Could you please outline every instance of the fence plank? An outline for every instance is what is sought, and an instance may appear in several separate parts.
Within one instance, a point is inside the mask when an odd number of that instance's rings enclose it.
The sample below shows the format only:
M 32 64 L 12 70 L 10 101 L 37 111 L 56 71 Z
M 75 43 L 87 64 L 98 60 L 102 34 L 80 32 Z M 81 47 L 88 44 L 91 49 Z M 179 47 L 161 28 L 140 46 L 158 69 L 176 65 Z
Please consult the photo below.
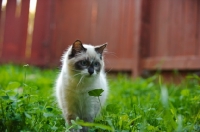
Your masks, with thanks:
M 157 34 L 156 29 L 157 31 L 157 25 L 156 27 L 157 23 L 157 20 L 156 22 L 157 18 L 157 16 L 158 10 L 157 12 L 158 8 L 157 10 L 158 6 L 158 2 L 160 2 L 156 0 L 152 0 L 151 3 L 151 15 L 150 13 L 151 17 L 150 22 L 151 23 L 150 32 L 150 46 L 149 51 L 150 49 L 149 54 L 149 56 L 156 56 L 156 49 L 155 51 L 156 47 L 156 38 Z
M 128 56 L 125 56 L 128 51 L 129 54 L 129 49 L 127 49 L 128 47 L 127 45 L 129 41 L 127 38 L 128 23 L 128 17 L 126 17 L 126 15 L 130 14 L 128 12 L 128 7 L 129 9 L 128 5 L 127 7 L 128 3 L 127 1 L 122 1 L 121 3 L 121 7 L 120 5 L 119 8 L 121 13 L 120 14 L 120 20 L 119 27 L 120 25 L 119 32 L 120 32 L 119 37 L 119 42 L 117 43 L 121 43 L 118 46 L 118 47 L 117 51 L 116 51 L 119 56 L 120 57 L 124 58 Z M 129 17 L 133 17 L 134 16 L 129 16 Z
M 19 59 L 18 56 L 19 45 L 18 44 L 18 36 L 17 31 L 18 33 L 18 27 L 19 19 L 15 17 L 16 7 L 16 1 L 14 0 L 12 1 L 7 1 L 6 12 L 5 24 L 4 33 L 3 47 L 2 52 L 2 58 L 7 57 L 5 58 L 13 60 L 17 60 Z M 11 36 L 13 37 L 10 37 Z M 10 54 L 11 53 L 13 54 Z
M 199 56 L 200 58 L 200 1 L 198 0 L 197 5 L 198 5 L 197 16 L 197 34 L 196 47 L 196 52 L 197 56 Z
M 195 48 L 196 42 L 195 40 L 196 36 L 196 32 L 197 26 L 196 28 L 197 22 L 196 24 L 197 20 L 197 1 L 195 0 L 189 1 L 191 0 L 185 0 L 184 3 L 184 13 L 183 11 L 184 15 L 184 30 L 183 45 L 182 45 L 184 49 L 182 50 L 184 50 L 182 54 L 183 55 L 193 55 L 195 54 L 196 46 Z
M 34 26 L 33 36 L 32 43 L 31 54 L 30 63 L 38 65 L 44 65 L 49 63 L 50 59 L 50 51 L 51 39 L 52 30 L 51 19 L 52 12 L 51 11 L 53 8 L 53 1 L 51 0 L 46 0 L 44 1 L 37 1 L 35 17 Z
M 142 6 L 142 0 L 140 1 L 134 1 L 134 10 L 133 19 L 134 23 L 133 30 L 133 44 L 132 42 L 133 46 L 133 59 L 134 63 L 132 69 L 132 76 L 135 77 L 139 76 L 140 74 L 140 69 L 141 71 L 140 66 L 140 43 L 141 27 L 141 22 L 142 14 L 141 10 Z
M 0 0 L 0 21 L 1 23 L 1 19 L 2 7 L 2 1 L 4 0 Z
M 140 46 L 141 47 L 140 52 L 141 52 L 140 55 L 143 59 L 144 58 L 150 56 L 150 39 L 151 33 L 150 35 L 151 21 L 151 17 L 152 13 L 151 12 L 152 2 L 148 0 L 143 0 L 142 5 L 142 10 L 141 31 Z
M 183 18 L 184 14 L 183 13 L 183 1 L 181 0 L 170 0 L 170 8 L 169 13 L 170 15 L 169 20 L 170 18 L 169 23 L 168 41 L 169 49 L 168 47 L 169 56 L 173 56 L 182 55 L 183 41 L 183 36 L 184 38 L 183 32 L 184 34 L 183 27 L 184 27 Z M 174 50 L 178 48 L 180 50 Z
M 29 14 L 29 10 L 30 0 L 23 0 L 22 3 L 21 10 L 20 19 L 19 26 L 20 30 L 19 34 L 19 38 L 20 52 L 19 50 L 20 61 L 25 62 L 25 56 L 26 44 L 27 34 L 28 24 Z
M 156 56 L 167 56 L 168 54 L 168 43 L 169 37 L 168 39 L 169 25 L 169 19 L 170 13 L 169 15 L 170 4 L 170 0 L 166 0 L 162 1 L 163 0 L 159 0 L 155 1 L 157 2 L 158 9 L 156 14 L 157 16 L 157 20 L 156 18 L 157 23 L 156 25 L 157 27 L 155 33 L 156 31 L 156 37 L 155 44 L 156 44 L 155 48 L 155 52 Z
M 3 33 L 4 29 L 3 24 L 3 13 L 2 15 L 3 11 L 2 6 L 3 8 L 2 3 L 3 0 L 0 0 L 0 59 L 2 55 L 3 38 Z
M 139 1 L 135 1 L 129 0 L 130 1 L 126 4 L 128 8 L 126 8 L 128 13 L 124 16 L 128 15 L 131 17 L 127 17 L 128 19 L 126 20 L 128 25 L 127 26 L 127 38 L 124 38 L 128 40 L 126 44 L 126 49 L 124 50 L 128 52 L 124 52 L 125 56 L 125 58 L 130 58 L 134 59 L 132 61 L 138 65 L 139 65 L 138 60 L 140 56 L 139 54 L 140 50 L 140 44 L 139 46 L 140 41 L 141 31 L 141 25 L 142 9 L 141 11 L 142 5 L 142 0 L 138 2 Z M 135 75 L 140 73 L 139 72 L 135 74 Z M 132 46 L 129 45 L 131 44 Z M 136 54 L 135 52 L 136 50 Z

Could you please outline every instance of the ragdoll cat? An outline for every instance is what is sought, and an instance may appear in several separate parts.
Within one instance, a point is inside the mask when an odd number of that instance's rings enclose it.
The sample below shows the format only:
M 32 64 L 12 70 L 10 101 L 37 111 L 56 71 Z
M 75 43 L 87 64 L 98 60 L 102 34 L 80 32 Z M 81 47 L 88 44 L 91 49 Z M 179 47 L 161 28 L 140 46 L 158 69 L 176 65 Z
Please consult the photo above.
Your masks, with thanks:
M 58 103 L 62 110 L 65 119 L 70 125 L 71 120 L 75 120 L 77 116 L 78 117 L 83 120 L 87 122 L 92 122 L 101 109 L 100 104 L 104 104 L 108 93 L 108 87 L 106 77 L 104 70 L 103 52 L 107 44 L 104 44 L 100 46 L 95 46 L 84 44 L 80 40 L 76 40 L 69 48 L 64 54 L 62 60 L 62 68 L 60 73 L 57 79 L 56 86 L 56 95 Z M 102 89 L 104 90 L 100 97 L 100 103 L 99 102 L 97 97 L 89 96 L 88 92 L 95 89 Z

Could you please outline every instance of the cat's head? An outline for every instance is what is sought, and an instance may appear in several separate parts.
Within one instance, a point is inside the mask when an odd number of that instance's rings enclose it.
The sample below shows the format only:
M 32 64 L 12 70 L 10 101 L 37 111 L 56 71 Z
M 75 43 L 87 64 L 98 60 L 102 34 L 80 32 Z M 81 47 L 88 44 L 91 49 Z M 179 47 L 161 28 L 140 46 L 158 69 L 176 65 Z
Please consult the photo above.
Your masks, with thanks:
M 68 62 L 70 66 L 70 70 L 74 73 L 79 74 L 79 73 L 82 75 L 91 76 L 99 74 L 104 68 L 103 53 L 105 48 L 107 44 L 104 44 L 99 46 L 95 46 L 84 44 L 79 40 L 76 40 L 70 48 L 69 50 L 68 57 Z

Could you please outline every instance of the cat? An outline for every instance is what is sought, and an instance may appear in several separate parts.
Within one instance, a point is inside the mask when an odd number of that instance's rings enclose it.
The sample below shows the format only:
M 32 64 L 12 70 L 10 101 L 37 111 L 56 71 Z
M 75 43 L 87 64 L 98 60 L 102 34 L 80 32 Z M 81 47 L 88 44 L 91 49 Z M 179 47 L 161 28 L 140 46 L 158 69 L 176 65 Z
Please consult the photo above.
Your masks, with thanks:
M 77 117 L 82 120 L 86 122 L 93 122 L 94 118 L 97 116 L 100 111 L 101 107 L 105 102 L 108 94 L 108 85 L 105 72 L 104 71 L 104 59 L 103 54 L 107 44 L 99 45 L 101 46 L 94 46 L 86 44 L 82 44 L 81 40 L 76 40 L 68 49 L 64 54 L 62 60 L 62 66 L 61 71 L 57 79 L 56 84 L 56 94 L 57 100 L 59 105 L 62 110 L 64 118 L 68 124 L 71 124 L 71 120 L 75 120 Z M 97 97 L 89 96 L 88 92 L 95 89 L 102 89 L 104 90 L 100 97 L 100 103 Z

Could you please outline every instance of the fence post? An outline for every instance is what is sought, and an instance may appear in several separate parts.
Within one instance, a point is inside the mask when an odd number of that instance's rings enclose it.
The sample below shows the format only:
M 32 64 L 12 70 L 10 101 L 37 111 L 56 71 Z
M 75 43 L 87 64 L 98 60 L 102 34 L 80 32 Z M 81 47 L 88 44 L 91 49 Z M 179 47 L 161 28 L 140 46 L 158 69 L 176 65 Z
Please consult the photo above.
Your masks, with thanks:
M 142 4 L 143 0 L 136 0 L 135 2 L 134 9 L 135 7 L 134 19 L 133 38 L 133 56 L 132 54 L 133 58 L 134 62 L 133 61 L 132 73 L 132 77 L 135 78 L 139 76 L 140 74 L 140 69 L 141 71 L 140 66 L 140 44 L 141 28 L 141 22 L 142 8 Z

